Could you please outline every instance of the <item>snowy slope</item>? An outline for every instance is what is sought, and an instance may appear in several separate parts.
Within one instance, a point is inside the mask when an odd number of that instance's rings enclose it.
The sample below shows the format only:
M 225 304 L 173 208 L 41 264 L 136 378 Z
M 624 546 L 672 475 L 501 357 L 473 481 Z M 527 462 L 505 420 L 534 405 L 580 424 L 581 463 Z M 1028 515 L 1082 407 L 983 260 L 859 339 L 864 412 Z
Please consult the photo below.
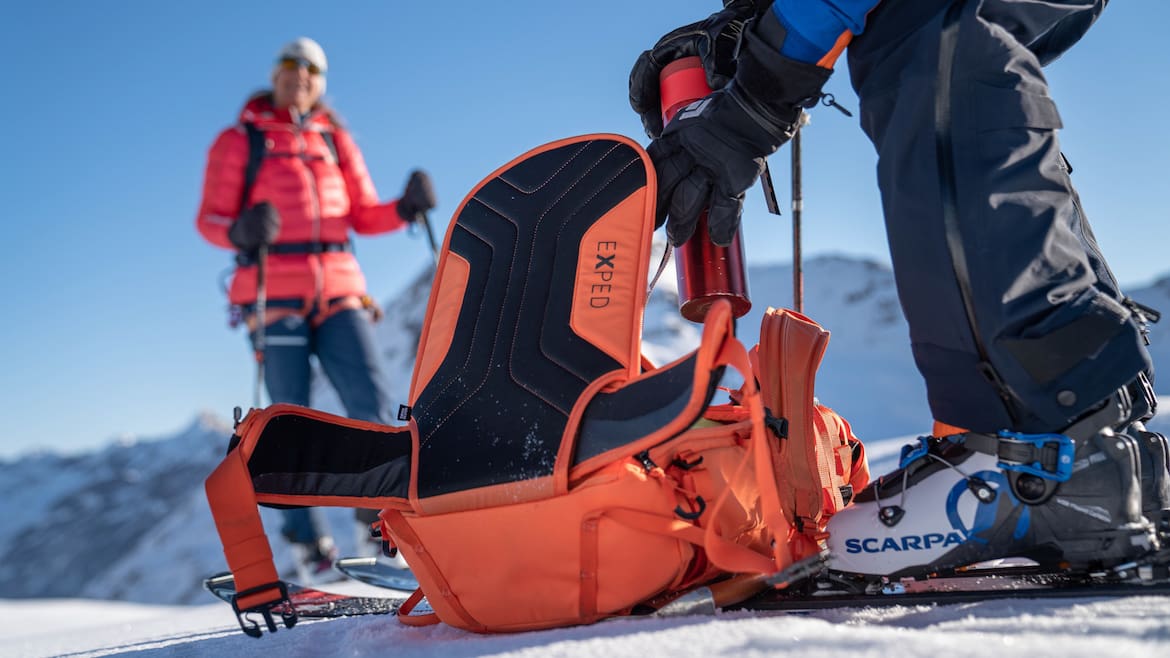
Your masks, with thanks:
M 170 437 L 118 442 L 90 454 L 65 457 L 40 453 L 0 465 L 0 598 L 53 597 L 86 597 L 160 603 L 192 603 L 205 601 L 200 582 L 206 574 L 225 569 L 222 549 L 211 518 L 202 486 L 205 478 L 224 457 L 231 426 L 207 412 L 197 416 L 187 428 Z M 291 557 L 278 537 L 279 513 L 261 510 L 281 571 L 291 568 Z M 329 510 L 336 527 L 347 529 L 348 510 Z M 339 534 L 338 543 L 347 551 L 352 550 L 352 533 Z
M 191 498 L 214 463 L 221 459 L 230 430 L 210 415 L 201 415 L 185 430 L 167 440 L 120 442 L 88 455 L 63 457 L 47 454 L 32 456 L 16 462 L 0 464 L 0 518 L 6 519 L 0 531 L 0 591 L 6 596 L 77 596 L 108 567 L 122 559 L 139 541 L 155 532 L 158 526 L 176 513 L 176 500 Z

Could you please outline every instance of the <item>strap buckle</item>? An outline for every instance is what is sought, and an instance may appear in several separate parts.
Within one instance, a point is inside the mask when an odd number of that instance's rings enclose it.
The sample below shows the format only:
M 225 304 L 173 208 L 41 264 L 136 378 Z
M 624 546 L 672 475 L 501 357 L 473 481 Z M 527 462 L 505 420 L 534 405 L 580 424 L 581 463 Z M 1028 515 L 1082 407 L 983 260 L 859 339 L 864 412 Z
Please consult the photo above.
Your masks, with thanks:
M 927 454 L 930 450 L 930 441 L 931 437 L 921 436 L 917 438 L 918 445 L 908 444 L 902 446 L 899 462 L 899 468 L 903 469 L 907 468 L 910 464 Z
M 231 605 L 243 632 L 248 636 L 258 638 L 262 636 L 263 630 L 257 622 L 246 615 L 254 613 L 261 615 L 270 633 L 274 633 L 278 630 L 273 614 L 274 609 L 284 606 L 279 612 L 284 627 L 290 629 L 298 622 L 298 615 L 289 597 L 287 584 L 282 581 L 277 581 L 236 593 L 232 598 Z M 241 610 L 238 603 L 238 599 L 268 590 L 274 588 L 279 591 L 280 599 L 263 603 Z
M 1000 430 L 997 435 L 999 439 L 998 461 L 997 466 L 1003 470 L 1023 473 L 1058 482 L 1066 482 L 1072 475 L 1075 450 L 1075 445 L 1072 439 L 1062 434 L 1029 434 Z

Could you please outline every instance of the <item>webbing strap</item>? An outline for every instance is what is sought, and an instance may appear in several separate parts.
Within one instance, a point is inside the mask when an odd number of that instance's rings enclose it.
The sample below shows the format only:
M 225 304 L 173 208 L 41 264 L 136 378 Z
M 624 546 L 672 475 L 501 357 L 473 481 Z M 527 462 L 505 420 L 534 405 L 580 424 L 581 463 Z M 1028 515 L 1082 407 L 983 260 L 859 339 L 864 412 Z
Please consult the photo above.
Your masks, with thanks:
M 780 456 L 782 479 L 782 496 L 790 522 L 804 533 L 816 538 L 828 516 L 844 506 L 841 487 L 847 484 L 846 474 L 837 472 L 836 459 L 847 455 L 836 450 L 845 444 L 840 434 L 829 432 L 813 402 L 816 373 L 828 343 L 829 333 L 807 317 L 788 310 L 768 310 L 761 327 L 759 359 L 766 373 L 761 382 L 765 402 L 774 414 L 788 421 L 788 438 L 781 442 Z
M 396 615 L 399 622 L 404 625 L 417 627 L 434 625 L 438 624 L 440 620 L 437 614 L 433 612 L 425 614 L 414 615 L 410 614 L 419 603 L 423 600 L 424 595 L 421 589 L 417 587 L 399 607 Z
M 237 599 L 238 607 L 242 610 L 277 601 L 282 597 L 276 586 L 280 582 L 272 554 L 261 520 L 256 496 L 241 447 L 234 448 L 206 481 L 205 488 L 215 524 L 223 545 L 226 559 L 234 578 L 237 592 L 255 592 Z
M 265 134 L 253 123 L 246 121 L 243 125 L 249 143 L 248 158 L 246 163 L 239 205 L 240 213 L 248 207 L 251 194 L 263 160 L 267 154 Z
M 751 447 L 737 471 L 742 471 L 750 459 L 760 494 L 761 511 L 765 526 L 771 530 L 773 537 L 773 563 L 770 571 L 750 569 L 760 573 L 771 573 L 784 569 L 794 561 L 788 540 L 792 529 L 784 514 L 780 487 L 776 476 L 775 451 L 772 444 L 773 436 L 766 430 L 764 406 L 751 369 L 751 362 L 747 351 L 739 341 L 728 341 L 725 345 L 720 358 L 742 372 L 745 383 L 741 404 L 748 409 L 752 428 Z M 739 572 L 750 571 L 740 567 L 732 556 L 724 554 L 717 546 L 715 555 L 709 554 L 713 563 L 726 570 Z M 719 496 L 712 516 L 717 516 L 719 508 L 730 498 L 731 490 L 730 486 Z M 708 526 L 707 531 L 708 542 L 715 537 L 714 526 Z

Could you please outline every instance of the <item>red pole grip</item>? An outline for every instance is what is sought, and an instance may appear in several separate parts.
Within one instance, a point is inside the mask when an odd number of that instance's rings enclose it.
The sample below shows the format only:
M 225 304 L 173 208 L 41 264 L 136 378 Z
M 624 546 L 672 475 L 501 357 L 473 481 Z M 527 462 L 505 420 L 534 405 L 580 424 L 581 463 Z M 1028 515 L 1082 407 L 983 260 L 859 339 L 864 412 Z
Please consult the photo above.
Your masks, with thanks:
M 708 238 L 707 211 L 702 211 L 695 234 L 676 250 L 676 271 L 679 293 L 680 314 L 688 320 L 701 323 L 712 303 L 719 299 L 730 301 L 733 315 L 740 318 L 752 308 L 748 292 L 741 228 L 736 234 L 728 247 L 717 246 Z M 710 94 L 701 60 L 697 57 L 688 57 L 673 62 L 664 68 L 660 76 L 660 91 L 664 124 L 669 122 L 683 107 Z

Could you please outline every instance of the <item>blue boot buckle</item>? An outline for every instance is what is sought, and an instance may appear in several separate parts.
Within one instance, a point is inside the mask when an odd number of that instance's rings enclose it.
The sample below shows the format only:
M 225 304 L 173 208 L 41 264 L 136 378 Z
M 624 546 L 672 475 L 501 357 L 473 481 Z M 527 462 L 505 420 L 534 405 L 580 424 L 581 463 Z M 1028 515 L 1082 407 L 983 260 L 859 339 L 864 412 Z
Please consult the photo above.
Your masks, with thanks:
M 1029 462 L 1004 461 L 1002 458 L 996 465 L 1003 470 L 1029 474 L 1046 479 L 1061 482 L 1069 480 L 1072 474 L 1075 451 L 1075 444 L 1068 436 L 1056 433 L 1040 434 L 1029 434 L 1000 430 L 997 435 L 1002 442 L 1032 445 L 1034 453 L 1038 458 L 1045 447 L 1053 446 L 1057 449 L 1055 469 L 1046 468 L 1040 460 Z

